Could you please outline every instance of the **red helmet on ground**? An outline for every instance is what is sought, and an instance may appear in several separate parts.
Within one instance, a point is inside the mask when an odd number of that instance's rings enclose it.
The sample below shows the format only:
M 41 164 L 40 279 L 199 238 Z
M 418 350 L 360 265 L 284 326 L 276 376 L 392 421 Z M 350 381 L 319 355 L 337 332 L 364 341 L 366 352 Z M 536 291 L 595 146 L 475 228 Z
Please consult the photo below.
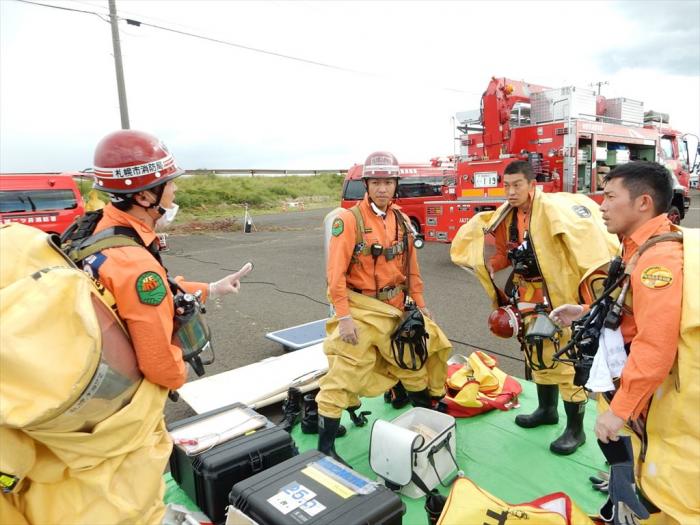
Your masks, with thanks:
M 175 161 L 165 145 L 156 137 L 144 132 L 132 130 L 121 130 L 112 133 L 103 138 L 97 146 L 94 155 L 94 168 L 95 180 L 94 187 L 99 190 L 115 194 L 132 194 L 145 190 L 151 189 L 183 174 L 183 170 L 176 165 Z
M 504 338 L 512 338 L 519 334 L 521 327 L 521 317 L 519 312 L 510 305 L 500 307 L 492 312 L 488 319 L 489 328 L 494 335 Z
M 369 155 L 365 161 L 363 167 L 362 179 L 375 178 L 393 178 L 398 179 L 400 175 L 399 163 L 394 155 L 388 152 L 382 151 L 378 151 Z

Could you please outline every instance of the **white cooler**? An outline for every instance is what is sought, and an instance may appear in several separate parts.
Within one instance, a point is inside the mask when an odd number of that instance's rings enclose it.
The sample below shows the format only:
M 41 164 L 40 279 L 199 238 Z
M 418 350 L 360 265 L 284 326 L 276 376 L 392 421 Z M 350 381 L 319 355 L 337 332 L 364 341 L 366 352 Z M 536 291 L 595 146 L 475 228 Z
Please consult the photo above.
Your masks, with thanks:
M 416 475 L 430 491 L 439 484 L 449 486 L 459 468 L 456 459 L 456 437 L 455 418 L 443 413 L 423 408 L 413 408 L 392 421 L 376 420 L 372 426 L 369 452 L 371 469 L 381 478 L 402 487 L 400 493 L 411 498 L 419 498 L 425 496 L 425 491 L 415 484 Z

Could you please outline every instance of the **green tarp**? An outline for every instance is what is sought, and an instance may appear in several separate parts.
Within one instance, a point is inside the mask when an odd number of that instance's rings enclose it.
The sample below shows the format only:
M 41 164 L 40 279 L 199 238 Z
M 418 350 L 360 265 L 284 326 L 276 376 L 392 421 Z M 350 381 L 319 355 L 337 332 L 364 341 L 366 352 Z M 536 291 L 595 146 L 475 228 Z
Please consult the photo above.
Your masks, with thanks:
M 465 475 L 485 490 L 510 503 L 527 502 L 553 492 L 565 492 L 585 512 L 595 514 L 604 501 L 603 495 L 593 490 L 587 478 L 597 471 L 606 469 L 602 455 L 598 447 L 592 430 L 596 413 L 594 403 L 589 403 L 585 420 L 588 442 L 570 456 L 556 456 L 549 452 L 549 445 L 563 430 L 566 418 L 560 401 L 560 423 L 535 429 L 522 429 L 514 424 L 515 415 L 532 411 L 537 405 L 535 385 L 522 380 L 523 386 L 519 408 L 506 412 L 494 411 L 471 418 L 457 418 L 457 460 Z M 368 424 L 360 429 L 353 426 L 348 415 L 344 414 L 342 423 L 348 428 L 348 435 L 336 440 L 336 451 L 359 472 L 372 479 L 376 478 L 369 466 L 368 457 L 371 424 L 376 418 L 391 420 L 410 407 L 397 411 L 380 398 L 363 399 L 362 409 L 371 411 Z M 404 525 L 426 525 L 427 519 L 423 506 L 426 499 L 413 500 L 403 497 L 407 510 L 403 520 Z M 317 443 L 317 435 L 304 435 L 297 424 L 291 434 L 301 452 L 315 448 Z M 187 505 L 193 505 L 166 473 L 167 488 L 165 500 Z M 449 488 L 439 488 L 446 495 Z

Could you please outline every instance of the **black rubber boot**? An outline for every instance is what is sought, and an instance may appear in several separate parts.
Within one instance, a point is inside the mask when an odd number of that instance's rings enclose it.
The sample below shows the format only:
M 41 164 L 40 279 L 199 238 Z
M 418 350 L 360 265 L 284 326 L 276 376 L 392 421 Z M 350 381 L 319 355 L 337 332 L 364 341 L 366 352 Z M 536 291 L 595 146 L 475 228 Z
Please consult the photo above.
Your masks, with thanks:
M 558 385 L 543 385 L 537 384 L 538 403 L 538 407 L 532 414 L 526 415 L 524 414 L 516 416 L 515 423 L 519 426 L 525 428 L 534 428 L 541 425 L 558 424 L 558 418 L 557 406 L 558 402 Z
M 297 422 L 301 412 L 302 393 L 298 388 L 292 387 L 288 389 L 287 399 L 282 403 L 283 418 L 279 425 L 283 429 L 289 433 L 293 427 Z
M 319 437 L 318 444 L 318 450 L 345 465 L 350 466 L 336 453 L 334 444 L 340 423 L 340 418 L 332 418 L 319 415 L 318 418 L 318 433 Z
M 318 408 L 315 400 L 316 392 L 304 396 L 303 401 L 302 410 L 301 429 L 304 434 L 318 434 Z M 345 436 L 347 432 L 345 427 L 339 424 L 336 437 L 341 437 Z
M 575 403 L 564 401 L 564 406 L 567 417 L 566 428 L 562 435 L 550 444 L 550 451 L 555 454 L 562 455 L 568 455 L 574 453 L 579 446 L 585 443 L 586 437 L 583 427 L 583 423 L 585 414 L 585 402 L 581 403 Z
M 384 399 L 386 403 L 391 403 L 392 407 L 396 409 L 400 409 L 407 405 L 410 401 L 408 397 L 407 393 L 403 384 L 399 381 L 398 383 L 384 394 Z
M 431 409 L 433 408 L 432 399 L 427 388 L 421 391 L 415 392 L 407 391 L 407 395 L 410 401 L 414 407 L 419 407 Z

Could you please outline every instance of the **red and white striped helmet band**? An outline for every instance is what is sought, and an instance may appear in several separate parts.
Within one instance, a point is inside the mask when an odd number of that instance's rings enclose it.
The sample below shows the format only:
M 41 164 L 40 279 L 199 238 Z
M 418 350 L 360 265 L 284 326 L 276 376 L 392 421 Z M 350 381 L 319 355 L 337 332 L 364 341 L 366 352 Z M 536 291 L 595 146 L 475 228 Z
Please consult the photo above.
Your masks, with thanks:
M 182 173 L 181 169 L 176 165 L 172 155 L 168 155 L 159 160 L 132 166 L 117 167 L 111 168 L 95 167 L 94 171 L 96 182 L 96 187 L 105 191 L 117 191 L 122 192 L 137 191 L 155 186 L 176 174 Z

